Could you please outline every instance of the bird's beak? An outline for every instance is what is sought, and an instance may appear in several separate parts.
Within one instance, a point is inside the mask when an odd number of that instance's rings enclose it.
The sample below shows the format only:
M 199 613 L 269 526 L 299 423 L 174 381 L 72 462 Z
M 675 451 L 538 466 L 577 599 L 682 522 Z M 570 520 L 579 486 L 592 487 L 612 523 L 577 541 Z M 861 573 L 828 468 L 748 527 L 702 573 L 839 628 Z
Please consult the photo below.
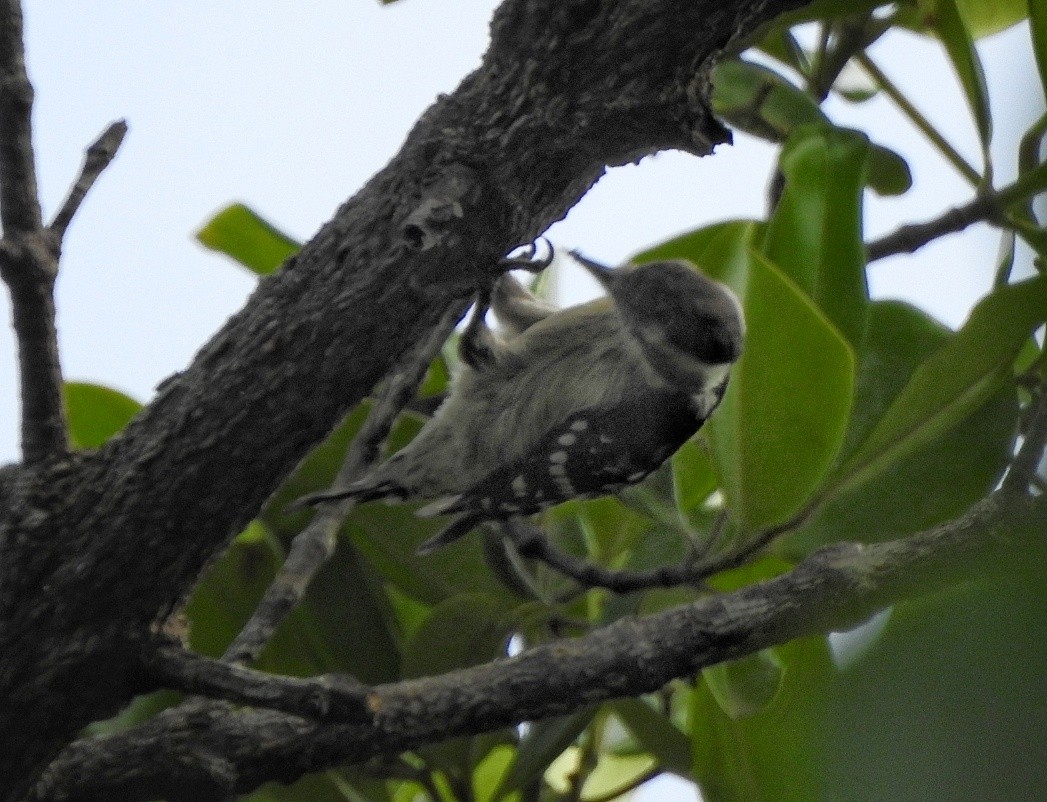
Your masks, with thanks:
M 581 265 L 606 289 L 610 292 L 615 280 L 615 271 L 611 268 L 589 259 L 576 250 L 571 250 L 570 255 Z

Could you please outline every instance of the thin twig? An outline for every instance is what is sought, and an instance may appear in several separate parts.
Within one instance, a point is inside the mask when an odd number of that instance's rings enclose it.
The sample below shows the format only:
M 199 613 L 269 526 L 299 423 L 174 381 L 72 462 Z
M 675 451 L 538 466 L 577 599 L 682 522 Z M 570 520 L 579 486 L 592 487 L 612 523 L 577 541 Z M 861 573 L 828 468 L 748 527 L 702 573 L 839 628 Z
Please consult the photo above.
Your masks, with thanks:
M 866 249 L 867 262 L 871 262 L 891 255 L 914 252 L 925 245 L 942 236 L 961 231 L 975 223 L 993 218 L 1000 214 L 1000 207 L 996 196 L 992 194 L 978 196 L 966 205 L 950 209 L 935 219 L 922 223 L 905 225 L 893 232 L 867 244 Z
M 796 529 L 808 520 L 821 503 L 821 498 L 814 498 L 802 510 L 787 521 L 767 528 L 729 550 L 700 559 L 693 558 L 677 564 L 660 566 L 649 570 L 608 569 L 557 549 L 542 530 L 531 524 L 518 520 L 510 520 L 498 524 L 506 536 L 507 546 L 514 549 L 523 557 L 540 561 L 586 588 L 602 587 L 617 593 L 626 593 L 646 589 L 696 584 L 719 572 L 740 566 L 780 536 Z
M 1034 397 L 1022 445 L 1015 456 L 1003 481 L 1002 488 L 1007 491 L 1018 493 L 1026 493 L 1030 484 L 1038 484 L 1037 470 L 1043 458 L 1047 442 L 1047 385 L 1041 385 Z
M 885 94 L 890 97 L 917 128 L 932 142 L 947 161 L 951 164 L 973 185 L 978 186 L 982 181 L 982 177 L 937 130 L 872 60 L 867 53 L 862 52 L 855 55 L 855 59 Z
M 80 174 L 70 190 L 66 199 L 50 225 L 49 230 L 57 243 L 61 242 L 69 225 L 87 194 L 103 171 L 107 168 L 115 156 L 128 130 L 127 121 L 119 120 L 110 125 L 86 151 L 85 158 Z
M 307 527 L 294 538 L 287 557 L 250 619 L 223 655 L 223 661 L 241 664 L 255 661 L 278 626 L 303 597 L 313 577 L 333 554 L 342 522 L 356 504 L 352 498 L 321 506 Z M 452 305 L 429 335 L 404 357 L 399 367 L 389 376 L 385 390 L 348 450 L 345 460 L 332 486 L 333 490 L 345 488 L 364 473 L 378 458 L 383 444 L 399 412 L 414 393 L 430 364 L 463 312 L 464 302 Z
M 368 706 L 368 687 L 348 675 L 326 675 L 307 679 L 278 676 L 205 657 L 173 644 L 160 646 L 146 656 L 145 667 L 155 681 L 161 686 L 263 708 L 278 710 L 299 716 L 350 723 L 371 721 L 374 717 Z

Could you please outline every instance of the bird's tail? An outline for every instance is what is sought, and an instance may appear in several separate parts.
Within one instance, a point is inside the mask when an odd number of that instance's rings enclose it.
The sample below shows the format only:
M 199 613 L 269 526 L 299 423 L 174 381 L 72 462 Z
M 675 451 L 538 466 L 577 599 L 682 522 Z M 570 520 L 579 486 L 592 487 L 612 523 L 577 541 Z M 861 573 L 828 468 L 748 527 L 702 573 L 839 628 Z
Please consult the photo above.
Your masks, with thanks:
M 476 513 L 466 513 L 456 517 L 436 535 L 423 542 L 416 550 L 416 554 L 424 556 L 460 538 L 469 532 L 484 519 L 483 515 Z

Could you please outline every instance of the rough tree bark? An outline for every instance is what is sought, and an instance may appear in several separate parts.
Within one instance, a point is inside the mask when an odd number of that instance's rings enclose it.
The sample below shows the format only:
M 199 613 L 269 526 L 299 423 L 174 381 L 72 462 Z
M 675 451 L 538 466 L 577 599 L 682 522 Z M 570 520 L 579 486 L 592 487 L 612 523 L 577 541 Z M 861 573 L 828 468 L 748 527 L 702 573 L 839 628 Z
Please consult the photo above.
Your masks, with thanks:
M 157 624 L 178 607 L 199 576 L 292 468 L 380 378 L 393 359 L 436 322 L 448 305 L 463 298 L 501 256 L 562 217 L 610 165 L 621 164 L 673 147 L 703 156 L 728 137 L 707 106 L 709 68 L 725 45 L 804 0 L 621 0 L 507 0 L 493 18 L 491 44 L 480 68 L 424 113 L 395 159 L 364 186 L 280 273 L 262 282 L 245 307 L 221 329 L 183 373 L 171 377 L 127 430 L 97 453 L 66 455 L 4 469 L 0 477 L 0 787 L 3 799 L 19 799 L 48 762 L 87 722 L 111 715 L 137 690 L 138 651 Z

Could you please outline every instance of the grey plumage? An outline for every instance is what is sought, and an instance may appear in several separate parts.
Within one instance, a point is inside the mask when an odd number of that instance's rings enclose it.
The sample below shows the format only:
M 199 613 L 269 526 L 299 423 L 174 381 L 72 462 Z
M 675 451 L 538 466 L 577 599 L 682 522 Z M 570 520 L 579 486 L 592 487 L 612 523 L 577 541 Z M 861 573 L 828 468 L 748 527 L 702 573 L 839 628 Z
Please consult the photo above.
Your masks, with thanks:
M 419 514 L 459 513 L 460 517 L 449 534 L 461 534 L 480 520 L 528 513 L 576 495 L 592 496 L 638 480 L 671 454 L 705 420 L 720 400 L 731 363 L 739 357 L 743 330 L 740 308 L 732 293 L 685 262 L 665 262 L 609 270 L 576 256 L 610 290 L 611 296 L 560 311 L 533 296 L 508 274 L 500 277 L 491 294 L 491 307 L 503 328 L 491 332 L 481 314 L 472 320 L 459 348 L 463 361 L 449 396 L 413 441 L 349 490 L 314 496 L 309 502 L 352 496 L 365 501 L 373 498 L 438 499 Z M 591 433 L 624 430 L 629 453 L 617 453 L 598 440 L 586 441 L 601 446 L 598 460 L 623 462 L 622 474 L 608 468 L 606 485 L 598 475 L 606 467 L 573 451 L 582 423 L 594 425 Z M 549 486 L 540 499 L 523 500 L 512 486 L 513 480 L 538 487 L 538 477 L 523 479 L 516 470 L 548 472 L 551 453 L 553 476 L 562 458 L 564 478 Z M 649 421 L 647 429 L 630 422 Z

